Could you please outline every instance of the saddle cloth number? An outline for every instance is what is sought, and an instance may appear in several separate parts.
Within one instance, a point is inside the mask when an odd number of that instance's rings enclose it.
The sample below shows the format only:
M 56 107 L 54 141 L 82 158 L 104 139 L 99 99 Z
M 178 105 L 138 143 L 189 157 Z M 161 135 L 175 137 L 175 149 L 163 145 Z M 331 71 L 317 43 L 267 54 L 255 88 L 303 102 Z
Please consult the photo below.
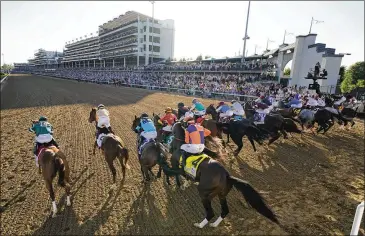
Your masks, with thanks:
M 210 157 L 205 154 L 202 154 L 198 155 L 193 155 L 188 157 L 186 161 L 186 164 L 184 169 L 185 173 L 195 179 L 196 177 L 196 173 L 198 169 L 201 162 Z M 182 162 L 182 157 L 180 157 L 180 166 Z
M 264 122 L 264 120 L 267 114 L 265 113 L 256 113 L 255 116 L 255 121 L 260 122 Z

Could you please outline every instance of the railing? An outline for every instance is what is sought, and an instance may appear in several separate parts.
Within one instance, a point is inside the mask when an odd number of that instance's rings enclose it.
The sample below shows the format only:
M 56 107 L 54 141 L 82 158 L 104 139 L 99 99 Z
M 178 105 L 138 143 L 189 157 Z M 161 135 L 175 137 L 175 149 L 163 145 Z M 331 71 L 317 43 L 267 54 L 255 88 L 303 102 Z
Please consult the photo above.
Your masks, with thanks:
M 364 210 L 364 200 L 362 203 L 357 206 L 356 212 L 355 214 L 353 223 L 350 235 L 358 235 L 358 233 L 360 226 Z

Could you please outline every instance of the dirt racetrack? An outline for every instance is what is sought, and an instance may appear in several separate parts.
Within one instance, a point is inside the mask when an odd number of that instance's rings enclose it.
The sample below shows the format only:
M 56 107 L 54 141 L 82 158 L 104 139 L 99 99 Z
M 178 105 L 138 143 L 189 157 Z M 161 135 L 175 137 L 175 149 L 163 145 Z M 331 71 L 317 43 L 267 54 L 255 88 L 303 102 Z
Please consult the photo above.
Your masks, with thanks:
M 351 131 L 340 131 L 337 125 L 325 136 L 305 134 L 302 145 L 297 134 L 284 143 L 276 142 L 260 159 L 253 151 L 248 141 L 244 137 L 244 147 L 238 159 L 232 164 L 224 163 L 232 175 L 248 181 L 263 194 L 267 202 L 279 216 L 284 228 L 277 226 L 265 219 L 248 206 L 242 196 L 234 189 L 228 196 L 230 213 L 217 229 L 208 227 L 201 229 L 193 228 L 193 223 L 201 221 L 205 215 L 195 184 L 183 191 L 167 186 L 161 178 L 147 185 L 141 183 L 142 177 L 137 159 L 135 142 L 136 136 L 131 129 L 131 123 L 134 117 L 142 112 L 162 112 L 166 106 L 176 107 L 180 101 L 190 104 L 192 98 L 138 89 L 79 83 L 73 81 L 26 75 L 11 75 L 1 94 L 1 235 L 37 234 L 46 235 L 138 234 L 147 235 L 230 235 L 299 234 L 303 235 L 336 234 L 349 234 L 357 204 L 364 199 L 364 124 L 360 120 Z M 72 185 L 72 207 L 65 207 L 64 190 L 56 186 L 56 199 L 60 209 L 57 218 L 50 218 L 51 203 L 43 179 L 38 173 L 33 160 L 32 150 L 34 136 L 27 131 L 32 119 L 36 119 L 41 115 L 47 116 L 55 129 L 55 137 L 68 157 L 71 171 Z M 91 152 L 94 138 L 94 126 L 87 122 L 90 109 L 102 102 L 111 113 L 111 123 L 115 132 L 124 140 L 131 153 L 130 161 L 131 169 L 127 171 L 125 184 L 112 193 L 108 190 L 112 181 L 111 174 L 100 152 L 93 156 Z M 213 205 L 217 217 L 220 212 L 219 202 L 215 198 Z M 116 161 L 117 180 L 121 180 L 121 167 Z M 203 103 L 207 105 L 213 101 L 203 99 Z M 359 233 L 364 235 L 363 225 Z

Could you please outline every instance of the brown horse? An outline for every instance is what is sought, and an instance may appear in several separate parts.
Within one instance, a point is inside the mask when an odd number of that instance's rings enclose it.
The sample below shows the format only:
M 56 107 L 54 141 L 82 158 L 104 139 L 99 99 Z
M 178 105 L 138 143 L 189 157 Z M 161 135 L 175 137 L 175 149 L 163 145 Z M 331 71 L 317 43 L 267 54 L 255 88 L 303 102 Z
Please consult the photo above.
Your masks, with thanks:
M 117 157 L 122 167 L 122 171 L 123 177 L 122 182 L 124 182 L 125 178 L 126 169 L 131 169 L 127 163 L 129 158 L 129 154 L 128 150 L 125 146 L 121 138 L 116 135 L 110 134 L 108 129 L 104 128 L 100 130 L 107 135 L 103 137 L 101 148 L 104 154 L 105 159 L 113 176 L 113 183 L 112 188 L 116 188 L 116 170 L 114 166 L 114 161 Z M 96 108 L 92 108 L 88 121 L 91 123 L 94 122 L 97 124 L 96 112 Z M 97 142 L 95 139 L 93 153 L 95 156 L 95 150 L 97 146 Z
M 65 155 L 58 149 L 54 146 L 45 147 L 45 148 L 39 156 L 39 160 L 40 166 L 44 180 L 45 180 L 46 186 L 50 194 L 50 197 L 52 201 L 52 205 L 53 211 L 52 217 L 55 217 L 57 212 L 57 207 L 55 199 L 55 196 L 52 183 L 58 172 L 59 177 L 58 182 L 59 185 L 65 188 L 66 196 L 67 194 L 66 201 L 67 206 L 71 206 L 70 193 L 71 186 L 70 188 L 69 168 L 67 160 Z
M 161 177 L 162 168 L 166 163 L 168 152 L 160 142 L 152 141 L 145 144 L 141 154 L 141 156 L 139 160 L 141 167 L 143 182 L 149 181 L 151 180 L 150 173 L 154 178 L 154 172 L 153 174 L 152 169 L 157 163 L 159 166 L 159 170 L 157 175 L 157 179 Z M 133 122 L 131 127 L 132 131 L 135 131 L 137 126 L 140 124 L 140 118 L 136 116 Z M 168 182 L 168 177 L 167 175 L 168 173 L 164 171 L 165 174 L 167 179 L 166 179 Z M 139 137 L 139 135 L 137 139 L 138 141 Z M 138 145 L 137 143 L 137 147 L 138 149 Z
M 275 215 L 272 211 L 266 204 L 262 196 L 247 182 L 238 178 L 231 176 L 222 164 L 212 159 L 208 158 L 201 162 L 196 172 L 196 177 L 194 181 L 198 182 L 198 189 L 201 200 L 205 210 L 206 215 L 202 222 L 193 224 L 197 227 L 202 228 L 215 216 L 211 204 L 212 199 L 217 196 L 219 197 L 221 206 L 221 214 L 215 222 L 210 224 L 211 227 L 217 227 L 224 218 L 228 215 L 229 211 L 228 205 L 226 197 L 232 188 L 233 186 L 240 191 L 247 202 L 258 212 L 272 221 L 279 224 L 279 223 Z M 171 161 L 173 170 L 175 170 L 177 174 L 181 174 L 186 176 L 184 172 L 180 167 L 179 161 L 181 155 L 178 149 L 173 152 Z M 180 123 L 174 125 L 173 133 L 177 140 L 184 140 L 184 131 Z M 178 186 L 181 183 L 177 182 Z

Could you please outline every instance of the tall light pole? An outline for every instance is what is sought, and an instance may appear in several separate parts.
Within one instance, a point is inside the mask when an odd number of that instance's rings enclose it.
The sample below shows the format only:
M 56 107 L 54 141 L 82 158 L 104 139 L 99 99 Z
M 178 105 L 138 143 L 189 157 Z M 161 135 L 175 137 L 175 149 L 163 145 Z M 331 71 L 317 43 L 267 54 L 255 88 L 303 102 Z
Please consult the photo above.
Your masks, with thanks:
M 242 58 L 242 63 L 244 62 L 245 58 L 246 44 L 246 40 L 249 39 L 248 34 L 247 36 L 248 24 L 249 17 L 250 7 L 250 2 L 252 1 L 249 1 L 248 6 L 247 17 L 246 22 L 245 35 L 243 39 L 244 41 L 243 51 Z
M 325 22 L 323 21 L 316 20 L 312 17 L 310 26 L 309 35 L 311 33 L 313 22 L 316 24 L 323 23 Z
M 286 36 L 293 35 L 295 35 L 293 33 L 289 33 L 285 30 L 283 42 L 283 44 L 285 44 L 285 40 Z
M 3 58 L 3 65 L 5 65 L 4 53 L 1 54 Z
M 268 48 L 269 42 L 276 42 L 272 40 L 271 40 L 268 38 L 267 40 L 266 51 L 268 51 Z
M 154 35 L 153 37 L 154 29 L 154 5 L 155 1 L 150 1 L 150 2 L 152 5 L 152 51 L 151 64 L 153 64 L 154 54 L 153 56 L 154 52 Z

